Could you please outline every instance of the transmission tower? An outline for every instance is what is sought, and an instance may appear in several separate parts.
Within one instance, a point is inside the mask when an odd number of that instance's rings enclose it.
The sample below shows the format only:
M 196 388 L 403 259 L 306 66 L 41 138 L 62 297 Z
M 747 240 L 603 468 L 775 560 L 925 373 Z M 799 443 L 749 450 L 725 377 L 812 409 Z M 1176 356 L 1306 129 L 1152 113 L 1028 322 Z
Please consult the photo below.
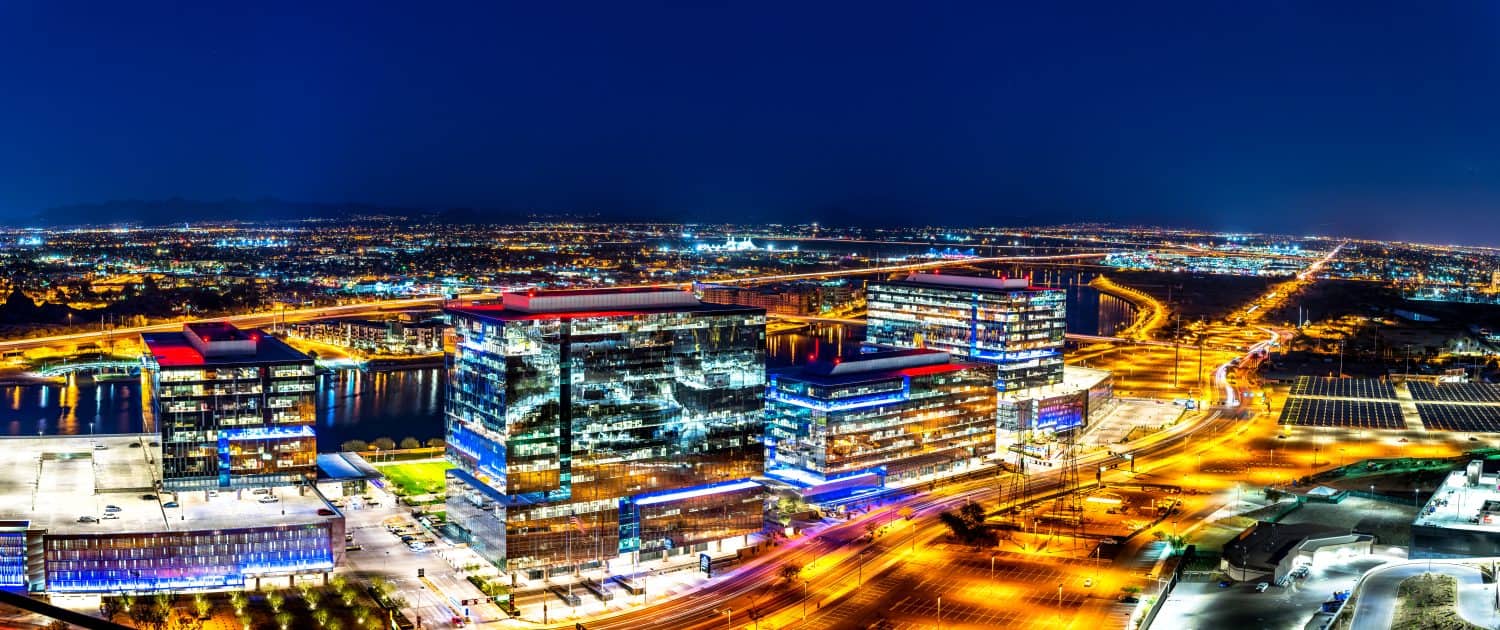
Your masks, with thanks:
M 1016 524 L 1019 528 L 1024 528 L 1024 510 L 1030 494 L 1029 483 L 1029 475 L 1027 471 L 1026 458 L 1024 454 L 1018 454 L 1018 460 L 1017 473 L 1006 476 L 1006 486 L 1003 491 L 1001 498 L 1002 503 L 1008 503 L 1012 506 L 1011 511 Z
M 1073 531 L 1073 543 L 1076 547 L 1082 539 L 1084 514 L 1078 467 L 1076 443 L 1076 428 L 1071 428 L 1058 435 L 1063 449 L 1063 466 L 1060 472 L 1060 493 L 1055 503 L 1054 512 L 1065 519 L 1071 524 Z

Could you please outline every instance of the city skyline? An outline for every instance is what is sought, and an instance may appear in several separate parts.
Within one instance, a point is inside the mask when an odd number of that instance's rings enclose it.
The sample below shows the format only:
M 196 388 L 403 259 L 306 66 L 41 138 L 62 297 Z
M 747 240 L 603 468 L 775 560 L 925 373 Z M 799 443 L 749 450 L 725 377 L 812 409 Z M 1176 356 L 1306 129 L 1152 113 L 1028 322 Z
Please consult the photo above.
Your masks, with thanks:
M 156 4 L 78 12 L 48 2 L 0 7 L 0 52 L 14 63 L 0 82 L 0 132 L 9 140 L 0 151 L 0 224 L 69 215 L 50 209 L 128 199 L 261 199 L 435 210 L 469 208 L 480 218 L 563 212 L 612 219 L 818 221 L 833 224 L 905 224 L 916 219 L 959 225 L 1033 225 L 1086 221 L 1496 245 L 1500 234 L 1478 218 L 1500 205 L 1493 152 L 1496 60 L 1490 55 L 1495 7 L 1385 3 L 1164 4 L 1151 7 L 958 5 L 920 13 L 898 3 L 763 8 L 469 6 L 425 14 L 369 5 L 225 10 Z

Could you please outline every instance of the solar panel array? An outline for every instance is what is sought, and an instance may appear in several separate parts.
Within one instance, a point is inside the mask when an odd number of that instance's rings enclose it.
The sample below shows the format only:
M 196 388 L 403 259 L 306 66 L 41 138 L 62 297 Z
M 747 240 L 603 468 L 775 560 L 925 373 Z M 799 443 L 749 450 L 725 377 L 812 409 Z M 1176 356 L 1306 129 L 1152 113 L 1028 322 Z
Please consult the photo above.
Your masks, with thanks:
M 1500 407 L 1492 406 L 1426 403 L 1416 406 L 1424 427 L 1428 430 L 1466 432 L 1500 432 Z
M 1299 376 L 1289 392 L 1293 396 L 1320 396 L 1346 398 L 1396 400 L 1396 392 L 1389 382 L 1377 379 L 1360 379 Z
M 1412 381 L 1407 384 L 1413 398 L 1418 401 L 1469 402 L 1500 403 L 1500 385 L 1479 383 L 1445 383 L 1437 384 L 1421 381 Z
M 1404 429 L 1405 425 L 1399 403 L 1334 400 L 1290 397 L 1281 412 L 1280 423 L 1304 426 L 1360 428 L 1365 429 Z

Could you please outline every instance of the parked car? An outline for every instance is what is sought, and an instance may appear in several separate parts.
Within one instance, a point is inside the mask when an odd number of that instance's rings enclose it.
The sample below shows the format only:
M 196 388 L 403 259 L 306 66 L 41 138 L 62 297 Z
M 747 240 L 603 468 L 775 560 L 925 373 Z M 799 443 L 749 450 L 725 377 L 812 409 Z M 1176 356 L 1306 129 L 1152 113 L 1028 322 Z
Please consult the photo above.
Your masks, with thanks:
M 321 508 L 317 510 L 317 514 L 323 516 L 332 516 L 336 514 L 333 510 L 325 508 Z
M 122 511 L 120 507 L 110 504 L 112 505 L 106 505 L 104 509 L 106 513 Z
M 178 502 L 174 501 L 170 501 L 163 503 L 163 508 L 176 508 L 180 507 Z
M 1218 588 L 1229 588 L 1232 584 L 1227 580 L 1222 580 L 1218 582 Z
M 262 497 L 257 501 L 264 504 L 274 503 L 279 502 L 279 498 L 272 495 L 267 495 Z
M 77 522 L 82 523 L 97 523 L 98 519 L 95 517 L 86 515 L 78 517 Z
M 156 500 L 158 498 L 157 495 L 151 494 L 144 494 L 139 497 L 143 500 L 152 501 Z
M 115 512 L 106 512 L 102 517 L 102 519 L 111 520 L 120 519 L 119 514 Z
M 1267 582 L 1260 582 L 1255 586 L 1256 591 L 1262 593 L 1269 589 L 1269 585 Z
M 129 444 L 130 449 L 131 448 L 141 448 L 141 444 L 138 442 L 133 442 Z

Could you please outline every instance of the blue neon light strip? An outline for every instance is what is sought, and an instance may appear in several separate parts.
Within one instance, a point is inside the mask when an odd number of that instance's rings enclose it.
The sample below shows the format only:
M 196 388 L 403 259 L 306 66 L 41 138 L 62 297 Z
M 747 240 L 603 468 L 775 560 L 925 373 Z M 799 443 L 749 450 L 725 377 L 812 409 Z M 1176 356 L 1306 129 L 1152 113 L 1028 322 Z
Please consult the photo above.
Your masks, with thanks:
M 634 502 L 637 507 L 668 503 L 682 500 L 755 488 L 761 485 L 755 481 L 747 479 L 706 485 L 645 495 L 637 495 Z
M 910 377 L 903 377 L 902 387 L 899 391 L 831 400 L 827 400 L 788 393 L 774 386 L 767 389 L 766 396 L 768 400 L 824 412 L 845 411 L 910 401 Z
M 315 431 L 311 425 L 301 425 L 299 426 L 277 426 L 224 429 L 220 430 L 220 439 L 232 441 L 273 438 L 300 437 L 315 437 Z

